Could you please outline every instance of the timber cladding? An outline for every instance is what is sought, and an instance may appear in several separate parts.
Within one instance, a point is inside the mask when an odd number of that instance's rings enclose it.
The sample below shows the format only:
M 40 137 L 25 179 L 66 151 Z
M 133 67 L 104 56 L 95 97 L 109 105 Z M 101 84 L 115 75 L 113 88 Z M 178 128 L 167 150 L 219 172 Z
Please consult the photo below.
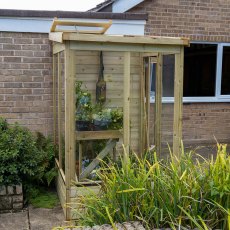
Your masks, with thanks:
M 178 37 L 187 37 L 192 40 L 205 41 L 226 42 L 230 42 L 230 31 L 229 27 L 230 17 L 230 7 L 229 0 L 146 0 L 140 4 L 129 11 L 129 12 L 134 13 L 148 13 L 148 19 L 145 31 L 146 35 Z
M 52 69 L 51 46 L 47 34 L 31 33 L 17 33 L 1 32 L 0 35 L 0 116 L 6 118 L 10 123 L 17 122 L 29 128 L 34 131 L 39 131 L 46 135 L 52 133 L 52 83 Z

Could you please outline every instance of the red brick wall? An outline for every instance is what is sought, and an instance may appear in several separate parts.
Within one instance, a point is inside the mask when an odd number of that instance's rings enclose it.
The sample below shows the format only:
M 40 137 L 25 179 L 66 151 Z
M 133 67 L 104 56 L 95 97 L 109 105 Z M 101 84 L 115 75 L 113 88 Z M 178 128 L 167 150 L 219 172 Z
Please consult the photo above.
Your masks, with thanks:
M 184 104 L 183 115 L 183 138 L 186 142 L 197 143 L 201 142 L 202 143 L 215 142 L 215 137 L 218 141 L 229 142 L 230 138 L 230 103 L 193 103 L 189 104 Z
M 202 144 L 215 143 L 215 139 L 221 142 L 229 142 L 230 136 L 230 103 L 185 103 L 183 106 L 183 140 L 185 144 L 192 144 L 197 145 Z M 164 103 L 162 107 L 162 140 L 163 144 L 172 143 L 173 138 L 173 103 L 169 104 Z M 153 103 L 151 107 L 150 132 L 150 140 L 151 144 L 154 144 L 153 136 L 154 132 L 154 108 Z
M 47 34 L 27 33 L 15 33 L 1 32 L 0 35 L 0 116 L 6 118 L 10 123 L 17 122 L 29 128 L 34 131 L 40 131 L 46 135 L 52 133 L 52 69 L 51 46 Z
M 205 41 L 226 42 L 230 42 L 230 0 L 146 0 L 134 8 L 130 10 L 130 12 L 139 13 L 139 12 L 148 13 L 149 20 L 147 22 L 145 32 L 147 35 L 178 37 L 187 37 L 194 41 Z M 194 144 L 203 143 L 214 142 L 214 135 L 218 140 L 229 141 L 230 135 L 230 103 L 185 103 L 183 111 L 183 138 L 185 142 L 196 143 Z M 172 110 L 170 105 L 164 105 L 163 110 L 163 135 L 162 139 L 166 142 L 172 140 Z M 153 131 L 153 119 L 151 119 L 151 128 Z M 150 140 L 152 137 L 152 132 L 151 134 Z M 151 109 L 153 110 L 153 105 Z
M 138 13 L 142 12 L 144 13 L 148 13 L 148 21 L 146 27 L 146 34 L 150 35 L 178 37 L 182 36 L 191 38 L 191 40 L 207 41 L 230 42 L 230 0 L 145 0 L 145 1 L 129 11 Z

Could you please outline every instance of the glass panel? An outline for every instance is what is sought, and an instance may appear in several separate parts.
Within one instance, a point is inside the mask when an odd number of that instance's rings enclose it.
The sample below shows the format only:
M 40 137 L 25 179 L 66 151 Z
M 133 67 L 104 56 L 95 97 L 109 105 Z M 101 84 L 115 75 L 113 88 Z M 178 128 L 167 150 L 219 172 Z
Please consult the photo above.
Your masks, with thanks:
M 160 119 L 161 119 L 161 127 L 160 125 L 161 133 L 161 150 L 160 157 L 164 158 L 169 156 L 169 146 L 172 150 L 173 136 L 173 119 L 174 103 L 163 103 L 164 97 L 174 97 L 174 84 L 175 62 L 175 55 L 163 55 L 163 63 L 162 84 L 163 90 L 162 94 L 162 113 L 157 115 L 155 112 L 156 108 L 156 102 L 154 99 L 154 103 L 151 103 L 151 110 L 150 115 L 151 113 L 150 126 L 150 144 L 155 146 L 156 139 L 153 144 L 152 140 L 152 136 L 154 135 L 154 131 Z M 152 62 L 151 69 L 152 67 L 151 76 L 152 76 L 151 81 L 151 97 L 155 98 L 156 86 L 156 70 L 157 64 Z
M 163 80 L 162 78 L 163 86 L 163 97 L 173 97 L 174 93 L 174 78 L 175 60 L 175 55 L 164 55 L 163 58 Z M 151 85 L 151 97 L 153 97 L 155 96 L 155 92 L 156 84 L 155 86 L 156 72 L 156 63 L 152 63 L 152 67 L 151 74 L 152 72 Z
M 76 54 L 76 71 L 77 75 L 76 90 L 76 127 L 78 131 L 97 131 L 110 129 L 114 130 L 122 128 L 122 121 L 123 115 L 122 111 L 123 93 L 122 89 L 123 71 L 123 52 L 90 51 L 78 51 Z
M 116 139 L 118 138 L 113 136 L 120 132 L 116 131 L 123 128 L 123 86 L 124 64 L 124 52 L 96 51 L 75 51 L 75 66 L 76 82 L 75 86 L 76 102 L 76 122 L 77 138 L 78 138 L 76 150 L 76 173 L 80 181 L 87 179 L 97 180 L 98 179 L 94 171 L 101 167 L 99 163 L 95 168 L 91 163 L 102 151 L 106 146 L 110 149 L 108 154 L 102 160 L 106 160 L 108 157 L 112 159 L 115 158 L 113 154 L 113 144 L 107 140 L 110 139 Z M 138 78 L 134 73 L 140 72 L 136 65 L 139 60 L 139 56 L 132 55 L 131 58 L 131 78 L 133 83 L 133 77 L 138 80 Z M 135 115 L 131 121 L 134 128 L 139 127 Z M 139 89 L 135 81 L 131 87 L 131 91 L 133 88 L 139 93 Z M 84 141 L 80 138 L 84 137 Z M 134 106 L 136 106 L 137 99 Z
M 175 55 L 164 55 L 163 58 L 163 93 L 163 97 L 173 97 L 174 95 L 174 79 L 175 61 Z
M 227 46 L 223 47 L 223 55 L 222 68 L 222 72 L 221 89 L 221 94 L 224 95 L 230 95 L 230 46 Z
M 191 47 L 185 47 L 184 71 L 184 94 L 183 92 L 184 97 L 212 96 L 215 96 L 215 91 L 216 69 L 217 44 L 191 44 Z

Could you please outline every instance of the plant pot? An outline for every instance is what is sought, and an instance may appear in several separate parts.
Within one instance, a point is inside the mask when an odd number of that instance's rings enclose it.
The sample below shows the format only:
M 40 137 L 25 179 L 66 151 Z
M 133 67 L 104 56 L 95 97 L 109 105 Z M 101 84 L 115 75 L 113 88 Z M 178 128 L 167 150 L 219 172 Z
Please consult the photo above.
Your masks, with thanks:
M 89 121 L 76 121 L 76 130 L 81 131 L 90 131 L 91 129 L 91 122 Z
M 95 131 L 106 130 L 107 130 L 110 123 L 110 121 L 95 120 L 93 122 L 94 127 L 93 125 Z

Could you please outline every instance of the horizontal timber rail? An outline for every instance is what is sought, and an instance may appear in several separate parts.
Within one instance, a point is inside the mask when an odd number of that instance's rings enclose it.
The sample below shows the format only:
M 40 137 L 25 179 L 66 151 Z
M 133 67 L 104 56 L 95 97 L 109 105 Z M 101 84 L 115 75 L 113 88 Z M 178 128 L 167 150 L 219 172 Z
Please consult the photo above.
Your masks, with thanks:
M 85 34 L 81 34 L 72 32 L 52 32 L 48 35 L 50 40 L 62 43 L 65 40 L 75 41 L 92 42 L 114 43 L 119 43 L 136 44 L 167 45 L 176 45 L 189 46 L 189 39 L 185 38 L 177 37 L 178 38 L 173 37 L 169 37 L 149 36 L 140 36 L 114 35 L 113 36 L 109 35 L 101 35 L 91 34 L 93 35 Z
M 81 140 L 91 140 L 108 139 L 118 139 L 122 137 L 122 131 L 120 130 L 106 130 L 104 131 L 76 131 L 76 140 L 80 141 Z

